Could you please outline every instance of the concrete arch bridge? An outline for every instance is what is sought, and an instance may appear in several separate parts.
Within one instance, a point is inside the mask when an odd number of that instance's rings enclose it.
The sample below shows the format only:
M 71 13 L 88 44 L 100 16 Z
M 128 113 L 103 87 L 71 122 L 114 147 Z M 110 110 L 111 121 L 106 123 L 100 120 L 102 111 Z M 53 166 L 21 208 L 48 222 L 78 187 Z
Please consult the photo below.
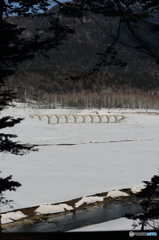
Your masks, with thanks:
M 44 116 L 48 118 L 48 124 L 52 124 L 52 119 L 55 118 L 56 118 L 57 123 L 61 123 L 61 119 L 65 118 L 65 123 L 70 123 L 70 121 L 72 118 L 74 123 L 88 123 L 87 122 L 89 119 L 89 123 L 95 123 L 96 119 L 98 119 L 98 123 L 103 123 L 103 121 L 106 117 L 107 121 L 107 123 L 110 123 L 112 118 L 113 118 L 115 123 L 119 123 L 120 121 L 121 120 L 126 118 L 126 116 L 122 115 L 80 115 L 68 114 L 70 115 L 64 114 L 31 114 L 30 116 L 31 118 L 38 117 L 41 122 Z M 79 118 L 81 121 L 79 122 Z M 72 121 L 71 122 L 72 124 Z

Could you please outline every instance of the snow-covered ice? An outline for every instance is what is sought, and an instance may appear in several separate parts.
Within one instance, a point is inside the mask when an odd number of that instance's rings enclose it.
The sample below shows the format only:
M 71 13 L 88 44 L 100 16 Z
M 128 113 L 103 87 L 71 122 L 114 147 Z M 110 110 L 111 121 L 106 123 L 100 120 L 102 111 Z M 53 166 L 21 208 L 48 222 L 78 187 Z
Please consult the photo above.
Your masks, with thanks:
M 18 138 L 14 140 L 24 143 L 39 144 L 39 151 L 22 156 L 0 153 L 0 168 L 2 177 L 12 175 L 14 180 L 19 182 L 23 185 L 15 192 L 5 191 L 6 198 L 14 201 L 13 208 L 17 209 L 48 204 L 53 204 L 84 196 L 90 196 L 101 192 L 105 192 L 138 186 L 145 180 L 149 181 L 153 175 L 158 174 L 159 138 L 159 115 L 152 114 L 142 113 L 138 114 L 139 110 L 109 109 L 104 109 L 98 110 L 99 114 L 124 114 L 128 117 L 119 123 L 80 123 L 76 124 L 72 123 L 66 124 L 65 123 L 48 125 L 45 118 L 41 121 L 29 117 L 29 114 L 41 113 L 60 114 L 96 114 L 97 109 L 84 110 L 68 109 L 55 109 L 39 110 L 28 108 L 17 108 L 11 107 L 1 112 L 2 116 L 8 115 L 12 116 L 25 118 L 21 123 L 12 128 L 5 128 L 2 132 L 17 134 Z M 5 205 L 0 207 L 0 212 L 11 210 Z M 58 144 L 76 144 L 74 145 L 56 145 Z
M 1 223 L 4 224 L 12 222 L 15 220 L 18 220 L 26 217 L 28 216 L 19 211 L 15 212 L 11 212 L 3 214 L 1 214 L 2 219 L 1 217 Z
M 130 195 L 126 193 L 121 191 L 109 191 L 106 197 L 110 197 L 114 198 L 122 196 L 126 196 L 125 197 Z
M 34 211 L 38 214 L 50 214 L 64 212 L 66 210 L 70 210 L 74 209 L 70 206 L 66 204 L 51 205 L 47 204 L 49 205 L 41 205 Z
M 75 203 L 75 207 L 77 208 L 83 204 L 86 203 L 88 204 L 102 201 L 105 199 L 102 197 L 90 196 L 88 197 L 82 197 L 82 199 Z
M 142 184 L 141 184 L 131 187 L 131 192 L 135 194 L 139 192 L 146 187 Z

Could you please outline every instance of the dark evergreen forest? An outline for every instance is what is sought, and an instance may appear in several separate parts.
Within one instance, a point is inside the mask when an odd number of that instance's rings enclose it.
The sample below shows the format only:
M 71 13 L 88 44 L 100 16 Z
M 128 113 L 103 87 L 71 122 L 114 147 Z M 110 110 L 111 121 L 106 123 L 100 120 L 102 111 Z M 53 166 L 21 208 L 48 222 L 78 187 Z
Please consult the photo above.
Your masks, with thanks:
M 126 28 L 121 29 L 121 40 L 116 45 L 116 52 L 120 54 L 113 65 L 114 53 L 108 57 L 107 64 L 103 65 L 98 72 L 87 77 L 79 77 L 77 81 L 73 81 L 69 76 L 79 76 L 86 75 L 93 67 L 96 63 L 98 59 L 109 45 L 114 37 L 118 27 L 119 18 L 106 17 L 101 14 L 96 14 L 91 12 L 85 17 L 80 18 L 76 17 L 61 17 L 60 23 L 74 29 L 76 33 L 68 35 L 67 39 L 55 49 L 51 49 L 46 53 L 47 57 L 41 54 L 36 54 L 35 58 L 22 63 L 15 74 L 9 77 L 8 86 L 15 90 L 18 94 L 18 100 L 26 102 L 32 100 L 36 101 L 40 104 L 50 105 L 54 107 L 58 104 L 64 107 L 117 107 L 140 108 L 159 108 L 159 79 L 158 66 L 152 57 L 140 52 L 136 51 L 136 48 L 130 48 L 129 45 L 134 45 L 133 40 Z M 48 26 L 50 19 L 49 15 L 43 15 L 39 18 L 35 17 L 13 16 L 6 19 L 10 22 L 16 24 L 20 27 L 25 28 L 22 36 L 29 40 L 35 33 L 35 29 L 39 29 L 38 31 L 39 35 L 46 35 L 44 29 Z M 57 5 L 48 11 L 56 15 L 57 11 Z

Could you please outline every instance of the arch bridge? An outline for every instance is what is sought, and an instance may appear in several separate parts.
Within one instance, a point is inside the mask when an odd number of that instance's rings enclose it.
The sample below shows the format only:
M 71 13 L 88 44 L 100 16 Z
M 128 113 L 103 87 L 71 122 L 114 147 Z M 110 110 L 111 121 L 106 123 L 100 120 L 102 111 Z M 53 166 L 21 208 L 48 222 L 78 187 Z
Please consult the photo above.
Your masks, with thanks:
M 30 116 L 31 118 L 38 117 L 41 122 L 44 116 L 48 118 L 48 124 L 52 124 L 52 119 L 54 116 L 57 120 L 57 123 L 61 123 L 60 119 L 63 118 L 65 118 L 65 123 L 73 123 L 69 121 L 72 117 L 74 119 L 73 122 L 76 123 L 87 123 L 87 120 L 90 119 L 90 122 L 88 123 L 95 123 L 95 119 L 98 118 L 98 123 L 102 123 L 104 117 L 107 118 L 107 123 L 110 123 L 112 117 L 113 119 L 114 117 L 114 122 L 117 123 L 119 123 L 119 120 L 125 119 L 127 117 L 123 115 L 80 115 L 68 114 L 70 115 L 64 114 L 31 114 Z M 82 119 L 82 122 L 78 122 L 79 118 Z

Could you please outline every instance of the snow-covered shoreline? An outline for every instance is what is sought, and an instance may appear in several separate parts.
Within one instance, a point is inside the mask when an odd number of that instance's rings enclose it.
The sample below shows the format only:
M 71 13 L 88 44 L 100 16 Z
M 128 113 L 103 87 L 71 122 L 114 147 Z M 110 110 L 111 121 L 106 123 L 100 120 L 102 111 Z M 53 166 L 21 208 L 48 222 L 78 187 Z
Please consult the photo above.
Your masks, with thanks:
M 54 204 L 42 204 L 38 206 L 33 206 L 29 208 L 27 208 L 19 209 L 22 211 L 15 210 L 13 211 L 11 210 L 5 213 L 0 214 L 2 218 L 1 220 L 1 224 L 5 224 L 14 222 L 14 220 L 26 219 L 30 219 L 30 215 L 31 213 L 31 218 L 36 218 L 35 214 L 36 216 L 42 215 L 47 215 L 49 218 L 49 214 L 53 215 L 51 214 L 58 213 L 64 213 L 67 209 L 67 213 L 69 211 L 76 211 L 80 209 L 85 209 L 90 206 L 95 206 L 93 205 L 99 203 L 102 205 L 109 204 L 107 203 L 113 202 L 124 199 L 131 196 L 132 197 L 143 188 L 144 188 L 144 184 L 139 186 L 133 187 L 130 189 L 123 189 L 116 191 L 111 191 L 104 193 L 99 193 L 92 196 L 84 196 L 80 198 L 76 199 L 72 199 L 67 202 L 58 203 Z M 15 225 L 22 224 L 22 222 L 17 222 L 16 224 L 12 224 Z M 26 215 L 26 212 L 29 212 L 29 215 Z
M 39 206 L 35 206 L 30 208 L 26 208 L 18 210 L 16 210 L 1 214 L 2 218 L 2 226 L 4 230 L 8 232 L 16 231 L 15 227 L 25 228 L 25 225 L 32 224 L 34 229 L 34 223 L 39 223 L 44 220 L 44 225 L 48 219 L 57 219 L 57 217 L 62 215 L 67 216 L 66 214 L 70 213 L 74 213 L 74 215 L 76 211 L 76 217 L 81 210 L 85 212 L 91 212 L 91 209 L 96 206 L 100 207 L 105 206 L 109 209 L 111 206 L 123 204 L 127 202 L 129 203 L 135 200 L 133 192 L 135 188 L 131 189 L 122 189 L 118 191 L 111 191 L 103 193 L 99 193 L 92 196 L 87 196 L 80 198 L 71 200 L 67 202 L 63 202 L 54 204 L 43 204 Z M 136 192 L 139 192 L 142 186 L 136 188 Z M 116 216 L 115 211 L 113 216 Z M 118 217 L 119 212 L 118 210 L 117 215 Z

